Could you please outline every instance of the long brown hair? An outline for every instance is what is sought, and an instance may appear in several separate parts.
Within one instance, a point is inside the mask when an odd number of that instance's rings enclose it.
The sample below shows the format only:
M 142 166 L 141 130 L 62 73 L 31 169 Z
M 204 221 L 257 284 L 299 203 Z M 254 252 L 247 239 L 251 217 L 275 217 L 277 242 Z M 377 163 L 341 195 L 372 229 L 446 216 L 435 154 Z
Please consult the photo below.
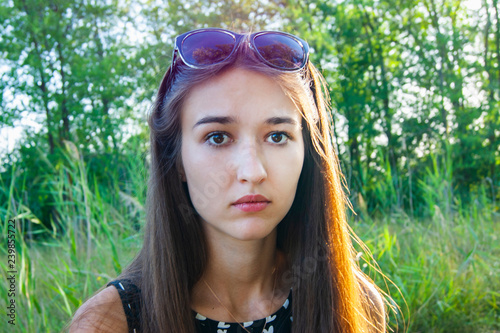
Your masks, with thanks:
M 346 203 L 338 160 L 332 147 L 326 88 L 322 76 L 310 62 L 300 73 L 286 73 L 270 68 L 257 59 L 243 43 L 235 56 L 223 63 L 201 70 L 178 65 L 175 73 L 167 72 L 161 84 L 149 118 L 151 151 L 151 166 L 147 202 L 147 220 L 143 249 L 119 278 L 129 278 L 141 288 L 141 324 L 144 332 L 161 332 L 190 333 L 196 331 L 190 305 L 190 291 L 203 274 L 207 259 L 206 243 L 200 220 L 190 200 L 187 189 L 180 176 L 181 157 L 180 150 L 182 138 L 180 116 L 183 100 L 193 86 L 235 66 L 259 72 L 276 80 L 301 111 L 305 153 L 304 162 L 295 198 L 290 210 L 278 226 L 277 247 L 287 255 L 288 269 L 280 278 L 293 286 L 293 332 L 373 332 L 374 320 L 370 315 L 368 300 L 359 279 L 359 269 L 355 263 L 345 212 Z

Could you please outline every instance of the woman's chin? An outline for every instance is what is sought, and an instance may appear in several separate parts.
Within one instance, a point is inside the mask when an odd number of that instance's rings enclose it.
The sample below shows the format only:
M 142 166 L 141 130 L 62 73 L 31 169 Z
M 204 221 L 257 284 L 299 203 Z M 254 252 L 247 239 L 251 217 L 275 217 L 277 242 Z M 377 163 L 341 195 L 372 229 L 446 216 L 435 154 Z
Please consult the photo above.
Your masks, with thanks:
M 257 220 L 250 219 L 250 220 L 241 221 L 237 222 L 232 225 L 225 228 L 221 226 L 213 228 L 220 234 L 213 239 L 220 241 L 223 238 L 221 234 L 223 234 L 227 237 L 242 241 L 249 241 L 262 240 L 267 238 L 276 230 L 276 225 L 272 224 L 273 226 L 270 225 L 269 221 Z M 211 237 L 210 236 L 210 231 L 207 236 Z
M 255 227 L 251 228 L 242 228 L 232 233 L 231 234 L 232 237 L 238 240 L 245 241 L 249 241 L 262 240 L 267 238 L 273 233 L 273 229 L 265 228 L 258 228 Z

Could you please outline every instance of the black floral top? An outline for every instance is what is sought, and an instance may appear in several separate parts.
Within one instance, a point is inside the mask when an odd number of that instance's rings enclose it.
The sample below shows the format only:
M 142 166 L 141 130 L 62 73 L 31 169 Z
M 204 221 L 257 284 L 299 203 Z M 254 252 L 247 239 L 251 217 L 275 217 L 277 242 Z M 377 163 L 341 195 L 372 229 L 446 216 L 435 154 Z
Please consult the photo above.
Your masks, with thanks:
M 269 317 L 253 321 L 241 323 L 241 324 L 248 332 L 255 333 L 287 333 L 291 332 L 291 323 L 293 319 L 291 312 L 291 307 L 292 295 L 291 292 L 280 309 Z M 195 315 L 197 332 L 200 333 L 245 333 L 246 331 L 237 323 L 230 323 L 215 321 L 193 311 Z
M 237 323 L 229 323 L 216 321 L 208 318 L 194 311 L 193 314 L 197 333 L 244 333 L 247 331 L 253 333 L 287 333 L 291 332 L 291 324 L 293 320 L 291 308 L 292 308 L 292 291 L 286 299 L 281 308 L 269 317 L 253 321 L 241 323 L 245 330 Z M 140 325 L 140 289 L 129 280 L 116 280 L 107 284 L 115 286 L 119 293 L 127 319 L 128 328 L 130 333 L 137 333 L 141 332 Z

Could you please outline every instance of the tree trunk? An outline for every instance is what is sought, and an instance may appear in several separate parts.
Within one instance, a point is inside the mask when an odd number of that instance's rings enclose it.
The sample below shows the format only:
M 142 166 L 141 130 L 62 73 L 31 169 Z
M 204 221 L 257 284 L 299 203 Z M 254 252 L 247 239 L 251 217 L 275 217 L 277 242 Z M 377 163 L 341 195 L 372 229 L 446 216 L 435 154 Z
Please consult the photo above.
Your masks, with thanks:
M 444 87 L 444 71 L 446 59 L 446 44 L 444 44 L 442 40 L 443 38 L 438 20 L 438 15 L 436 10 L 436 6 L 434 0 L 430 0 L 430 7 L 426 0 L 423 1 L 429 14 L 432 22 L 432 26 L 436 29 L 437 35 L 437 45 L 439 54 L 440 62 L 440 68 L 438 68 L 439 81 L 440 95 L 441 104 L 440 109 L 441 120 L 445 129 L 445 139 L 448 143 L 449 127 L 447 117 L 447 112 L 444 106 L 444 96 L 446 95 Z
M 62 93 L 61 110 L 61 117 L 63 124 L 60 140 L 68 140 L 69 138 L 70 127 L 69 122 L 69 113 L 67 105 L 66 84 L 66 74 L 64 69 L 65 63 L 65 59 L 62 50 L 60 41 L 57 46 L 59 60 L 61 68 L 60 72 L 61 76 L 62 90 L 61 95 Z
M 55 146 L 54 143 L 54 139 L 52 131 L 52 115 L 49 106 L 48 92 L 47 89 L 46 80 L 42 64 L 41 53 L 39 49 L 39 45 L 34 35 L 32 35 L 32 39 L 35 46 L 36 51 L 40 61 L 40 66 L 38 69 L 40 77 L 40 82 L 41 82 L 38 86 L 40 89 L 42 94 L 42 98 L 46 116 L 46 120 L 47 134 L 49 146 L 49 152 L 52 154 L 54 151 Z
M 488 3 L 487 0 L 483 2 L 486 14 L 486 21 L 484 33 L 484 65 L 486 74 L 488 77 L 488 84 L 486 87 L 488 91 L 489 99 L 491 101 L 493 101 L 495 97 L 491 82 L 493 78 L 489 64 L 489 36 L 491 25 Z
M 397 200 L 398 208 L 400 208 L 398 181 L 398 177 L 396 147 L 396 143 L 392 131 L 392 112 L 390 108 L 389 84 L 387 79 L 384 55 L 382 47 L 378 43 L 374 46 L 369 35 L 374 35 L 378 31 L 374 27 L 370 18 L 367 12 L 362 9 L 364 13 L 365 30 L 367 33 L 368 44 L 372 57 L 371 62 L 378 65 L 380 69 L 382 88 L 380 93 L 380 97 L 382 101 L 383 119 L 382 123 L 384 128 L 383 130 L 388 140 L 388 156 L 391 169 L 391 174 L 393 181 L 393 185 L 397 194 Z M 380 40 L 381 36 L 375 36 L 376 40 Z
M 497 80 L 498 82 L 496 87 L 497 93 L 499 89 L 500 91 L 500 17 L 498 7 L 498 0 L 493 0 L 494 10 L 495 8 L 496 20 L 496 27 L 497 27 L 495 35 L 496 42 L 496 46 L 497 64 L 498 70 L 497 68 L 498 74 Z

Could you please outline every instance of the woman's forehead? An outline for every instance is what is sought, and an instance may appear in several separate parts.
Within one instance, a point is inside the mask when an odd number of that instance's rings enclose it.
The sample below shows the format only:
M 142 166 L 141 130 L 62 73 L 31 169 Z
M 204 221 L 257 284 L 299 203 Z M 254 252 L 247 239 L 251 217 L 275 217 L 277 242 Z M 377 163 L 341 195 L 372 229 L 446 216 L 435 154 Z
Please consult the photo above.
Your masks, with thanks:
M 300 121 L 300 114 L 295 104 L 283 90 L 279 83 L 272 78 L 263 74 L 240 68 L 234 68 L 201 83 L 192 88 L 183 103 L 182 114 L 183 121 L 194 125 L 201 122 L 206 124 L 208 119 L 219 118 L 219 122 L 228 124 L 233 123 L 241 123 L 260 120 L 269 124 L 284 123 L 292 124 Z

